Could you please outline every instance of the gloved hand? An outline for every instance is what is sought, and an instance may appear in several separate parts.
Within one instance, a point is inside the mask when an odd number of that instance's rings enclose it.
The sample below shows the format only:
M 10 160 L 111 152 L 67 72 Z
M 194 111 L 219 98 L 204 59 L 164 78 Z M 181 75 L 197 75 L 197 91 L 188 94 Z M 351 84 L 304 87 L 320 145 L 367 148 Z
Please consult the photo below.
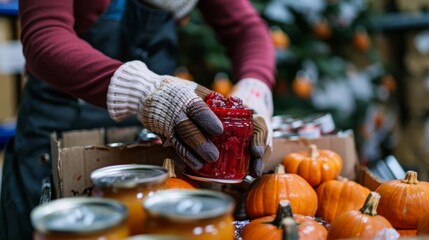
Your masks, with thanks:
M 222 123 L 203 101 L 209 90 L 195 83 L 170 76 L 160 76 L 149 70 L 142 61 L 132 61 L 122 65 L 112 76 L 107 95 L 107 108 L 112 119 L 120 121 L 131 115 L 136 115 L 146 128 L 160 136 L 163 140 L 165 146 L 171 146 L 175 149 L 175 153 L 190 167 L 197 170 L 203 167 L 204 161 L 212 162 L 217 160 L 219 156 L 218 150 L 202 131 L 214 135 L 220 135 L 223 131 Z
M 271 120 L 273 113 L 273 104 L 271 91 L 265 83 L 256 79 L 248 78 L 239 81 L 234 87 L 231 94 L 232 96 L 242 98 L 244 105 L 248 108 L 253 109 L 255 113 L 253 119 L 254 127 L 254 131 L 251 145 L 252 145 L 251 163 L 249 167 L 250 175 L 254 177 L 258 177 L 262 175 L 265 163 L 268 159 L 272 151 L 272 133 Z

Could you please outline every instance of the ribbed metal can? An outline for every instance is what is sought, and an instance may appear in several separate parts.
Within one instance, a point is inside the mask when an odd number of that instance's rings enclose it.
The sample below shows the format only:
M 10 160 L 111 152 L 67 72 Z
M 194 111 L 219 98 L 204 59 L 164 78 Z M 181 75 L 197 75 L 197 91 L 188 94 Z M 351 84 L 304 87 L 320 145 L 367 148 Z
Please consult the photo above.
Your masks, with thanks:
M 120 202 L 113 200 L 94 198 L 73 197 L 69 198 L 58 199 L 37 207 L 32 210 L 31 215 L 31 220 L 34 230 L 34 240 L 54 240 L 83 239 L 88 240 L 103 239 L 110 240 L 123 239 L 129 236 L 129 230 L 126 221 L 128 214 L 127 208 Z
M 168 234 L 194 240 L 213 240 L 217 239 L 230 240 L 234 240 L 233 210 L 235 206 L 234 200 L 229 196 L 221 192 L 209 190 L 184 190 L 166 190 L 160 191 L 147 198 L 143 203 L 143 207 L 147 215 L 147 220 L 145 223 L 145 230 L 147 234 Z
M 131 235 L 135 235 L 142 234 L 144 230 L 143 225 L 146 217 L 141 206 L 141 202 L 148 196 L 153 193 L 166 187 L 166 183 L 168 176 L 167 170 L 160 166 L 136 164 L 124 164 L 105 167 L 95 170 L 91 175 L 91 180 L 94 185 L 92 196 L 117 200 L 123 203 L 129 210 L 129 224 Z

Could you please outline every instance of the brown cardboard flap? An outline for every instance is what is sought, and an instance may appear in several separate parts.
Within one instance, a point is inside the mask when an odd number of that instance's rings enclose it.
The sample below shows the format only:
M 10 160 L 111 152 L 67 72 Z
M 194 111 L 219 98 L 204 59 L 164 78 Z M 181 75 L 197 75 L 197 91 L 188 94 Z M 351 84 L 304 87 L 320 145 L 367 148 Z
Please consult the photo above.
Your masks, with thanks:
M 340 135 L 328 135 L 313 139 L 297 139 L 293 140 L 289 139 L 275 138 L 273 142 L 273 151 L 265 167 L 266 172 L 274 169 L 277 164 L 281 163 L 283 159 L 287 154 L 298 151 L 305 150 L 308 148 L 309 144 L 316 144 L 318 148 L 331 150 L 339 154 L 343 160 L 343 166 L 340 175 L 355 180 L 358 166 L 358 162 L 353 133 L 351 132 L 346 132 Z
M 61 147 L 63 148 L 67 147 L 82 146 L 101 146 L 105 144 L 104 139 L 104 129 L 94 129 L 90 130 L 82 130 L 70 131 L 66 133 L 63 134 L 61 138 Z
M 58 198 L 84 195 L 88 195 L 92 187 L 90 175 L 96 169 L 112 165 L 136 163 L 137 164 L 142 164 L 161 165 L 166 156 L 165 150 L 160 146 L 153 146 L 149 147 L 140 145 L 128 145 L 124 147 L 110 147 L 104 146 L 104 143 L 100 143 L 104 138 L 105 130 L 99 129 L 98 130 L 78 131 L 63 133 L 62 139 L 57 139 L 55 133 L 51 134 L 52 160 L 52 166 L 53 178 L 56 196 Z M 90 143 L 99 143 L 98 145 L 89 145 L 73 146 L 79 143 Z M 127 132 L 135 137 L 135 132 Z M 120 138 L 114 137 L 113 139 L 122 141 Z M 67 143 L 61 142 L 66 139 Z M 72 146 L 74 147 L 63 147 L 65 146 Z M 124 137 L 129 138 L 129 136 Z
M 372 173 L 368 168 L 364 166 L 360 166 L 357 176 L 356 182 L 357 182 L 368 188 L 372 191 L 374 191 L 385 181 L 379 178 Z

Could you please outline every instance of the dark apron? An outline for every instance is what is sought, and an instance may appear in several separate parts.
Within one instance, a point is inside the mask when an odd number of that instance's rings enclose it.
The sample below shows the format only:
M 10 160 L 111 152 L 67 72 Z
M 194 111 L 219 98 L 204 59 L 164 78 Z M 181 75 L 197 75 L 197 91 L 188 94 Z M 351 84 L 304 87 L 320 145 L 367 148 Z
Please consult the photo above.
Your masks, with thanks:
M 86 129 L 115 126 L 139 125 L 135 116 L 120 123 L 111 120 L 106 110 L 86 103 L 56 90 L 30 74 L 24 90 L 20 109 L 18 114 L 16 135 L 8 144 L 5 151 L 3 173 L 1 199 L 0 224 L 0 239 L 32 239 L 32 230 L 29 216 L 32 209 L 39 204 L 43 179 L 51 176 L 50 145 L 50 134 L 55 131 L 67 131 L 77 129 Z M 144 61 L 150 69 L 159 74 L 172 74 L 174 70 L 177 40 L 176 35 L 176 24 L 172 14 L 164 11 L 147 7 L 138 0 L 128 0 L 125 5 L 121 5 L 122 0 L 113 0 L 110 6 L 83 38 L 97 49 L 111 57 L 125 62 L 137 59 Z

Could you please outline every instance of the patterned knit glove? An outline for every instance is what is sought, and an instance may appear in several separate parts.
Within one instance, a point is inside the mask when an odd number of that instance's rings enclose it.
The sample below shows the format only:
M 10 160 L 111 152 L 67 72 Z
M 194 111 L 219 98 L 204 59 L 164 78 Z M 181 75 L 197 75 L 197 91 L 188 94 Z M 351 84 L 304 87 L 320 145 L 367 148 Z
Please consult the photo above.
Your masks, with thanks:
M 273 111 L 272 93 L 268 86 L 261 81 L 251 78 L 247 78 L 241 80 L 235 85 L 231 95 L 242 99 L 245 106 L 254 110 L 255 114 L 253 117 L 254 131 L 252 141 L 252 152 L 249 170 L 251 176 L 258 177 L 262 175 L 265 163 L 268 159 L 272 151 L 272 134 L 271 119 Z
M 142 61 L 132 61 L 124 64 L 115 72 L 110 82 L 107 97 L 107 108 L 112 119 L 120 121 L 131 115 L 136 115 L 146 128 L 162 137 L 165 146 L 171 146 L 175 149 L 175 153 L 190 167 L 197 170 L 203 167 L 205 161 L 212 162 L 218 160 L 219 152 L 212 142 L 204 134 L 220 135 L 223 131 L 222 123 L 200 97 L 207 95 L 210 91 L 195 83 L 170 76 L 161 76 L 150 71 Z

